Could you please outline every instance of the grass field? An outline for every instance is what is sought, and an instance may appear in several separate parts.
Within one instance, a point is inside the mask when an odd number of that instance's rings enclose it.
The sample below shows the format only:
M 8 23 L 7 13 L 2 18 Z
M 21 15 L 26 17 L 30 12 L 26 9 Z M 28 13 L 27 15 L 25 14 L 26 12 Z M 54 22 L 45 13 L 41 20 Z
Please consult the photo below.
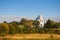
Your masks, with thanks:
M 14 35 L 11 35 L 13 36 L 8 35 L 4 37 L 0 37 L 0 40 L 60 40 L 60 35 L 56 34 L 18 34 Z
M 14 39 L 10 38 L 6 38 L 4 39 L 0 39 L 1 40 L 60 40 L 60 39 L 49 38 L 47 39 Z

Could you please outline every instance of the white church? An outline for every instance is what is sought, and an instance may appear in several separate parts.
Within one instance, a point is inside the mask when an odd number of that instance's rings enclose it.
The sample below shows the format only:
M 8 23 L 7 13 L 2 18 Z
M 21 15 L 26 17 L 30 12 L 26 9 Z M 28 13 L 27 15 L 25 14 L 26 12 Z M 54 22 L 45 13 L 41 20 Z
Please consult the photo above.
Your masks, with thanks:
M 39 27 L 42 28 L 44 27 L 44 19 L 41 13 L 36 19 L 38 22 L 39 20 Z

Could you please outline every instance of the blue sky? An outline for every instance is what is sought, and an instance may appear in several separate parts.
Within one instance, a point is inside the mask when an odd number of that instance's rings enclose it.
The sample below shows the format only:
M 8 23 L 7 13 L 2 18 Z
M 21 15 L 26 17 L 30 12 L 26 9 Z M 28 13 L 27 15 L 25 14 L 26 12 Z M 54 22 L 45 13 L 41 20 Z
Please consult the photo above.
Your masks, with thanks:
M 25 17 L 29 17 L 34 18 L 38 16 L 38 14 L 39 16 L 42 11 L 42 14 L 45 20 L 46 19 L 52 19 L 56 21 L 60 21 L 60 0 L 0 0 L 0 16 L 13 16 Z M 2 17 L 0 17 L 0 18 L 1 18 Z

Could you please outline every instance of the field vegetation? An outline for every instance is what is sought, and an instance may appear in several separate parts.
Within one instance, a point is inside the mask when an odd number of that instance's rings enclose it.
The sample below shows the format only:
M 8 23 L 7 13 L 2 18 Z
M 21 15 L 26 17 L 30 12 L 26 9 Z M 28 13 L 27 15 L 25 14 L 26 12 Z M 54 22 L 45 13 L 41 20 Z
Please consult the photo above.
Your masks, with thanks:
M 51 40 L 50 39 L 52 40 L 55 39 L 53 40 L 58 39 L 59 40 L 60 38 L 60 22 L 55 22 L 52 20 L 48 19 L 43 28 L 40 28 L 39 25 L 39 21 L 35 20 L 29 20 L 22 18 L 20 22 L 13 21 L 8 23 L 9 22 L 4 21 L 3 23 L 0 23 L 0 39 L 2 40 L 6 40 L 4 39 L 9 40 L 13 40 L 14 39 L 15 40 L 16 37 L 16 40 L 20 40 L 21 37 L 23 40 L 29 40 L 27 39 L 32 40 L 36 40 L 34 39 L 38 40 L 42 39 L 45 40 L 43 39 L 49 40 L 47 39 Z

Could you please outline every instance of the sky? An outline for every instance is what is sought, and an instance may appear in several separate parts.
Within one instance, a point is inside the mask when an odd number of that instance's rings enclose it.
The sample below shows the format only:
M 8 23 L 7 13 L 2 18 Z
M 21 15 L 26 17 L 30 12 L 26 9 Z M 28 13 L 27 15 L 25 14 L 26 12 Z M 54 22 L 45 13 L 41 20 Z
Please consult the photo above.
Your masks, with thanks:
M 30 19 L 35 19 L 39 14 L 40 16 L 41 12 L 44 18 L 44 20 L 50 19 L 56 21 L 60 21 L 60 0 L 0 0 L 0 22 L 5 21 L 19 20 L 20 20 L 20 18 L 24 17 Z

